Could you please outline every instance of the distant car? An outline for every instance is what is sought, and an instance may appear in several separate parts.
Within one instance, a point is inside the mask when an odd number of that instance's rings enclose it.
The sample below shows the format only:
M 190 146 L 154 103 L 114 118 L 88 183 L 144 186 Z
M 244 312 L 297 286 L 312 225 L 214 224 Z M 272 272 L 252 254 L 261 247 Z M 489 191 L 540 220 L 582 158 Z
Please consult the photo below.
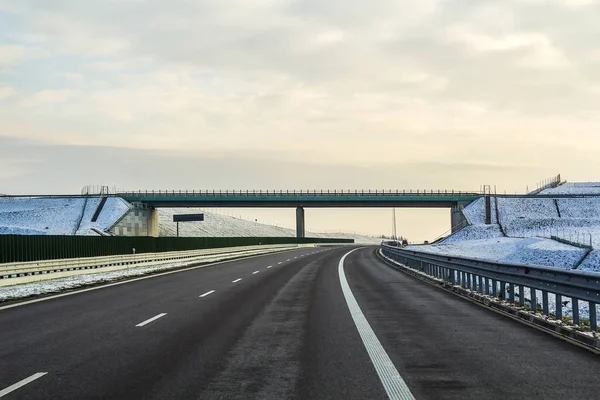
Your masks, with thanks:
M 406 246 L 408 245 L 408 241 L 405 239 L 403 240 L 402 241 L 402 246 Z

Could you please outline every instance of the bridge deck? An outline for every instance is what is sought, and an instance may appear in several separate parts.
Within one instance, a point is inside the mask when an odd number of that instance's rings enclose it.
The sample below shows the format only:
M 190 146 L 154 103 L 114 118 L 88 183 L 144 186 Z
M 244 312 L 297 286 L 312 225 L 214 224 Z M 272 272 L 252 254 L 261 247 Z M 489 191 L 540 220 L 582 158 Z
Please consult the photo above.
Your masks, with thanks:
M 322 191 L 302 191 L 298 192 L 280 191 L 177 191 L 163 192 L 140 191 L 115 194 L 130 202 L 140 202 L 155 207 L 192 207 L 196 206 L 211 207 L 356 207 L 430 207 L 449 208 L 461 202 L 471 202 L 482 196 L 476 193 L 454 192 L 448 191 L 442 192 L 370 191 L 342 191 L 338 192 Z

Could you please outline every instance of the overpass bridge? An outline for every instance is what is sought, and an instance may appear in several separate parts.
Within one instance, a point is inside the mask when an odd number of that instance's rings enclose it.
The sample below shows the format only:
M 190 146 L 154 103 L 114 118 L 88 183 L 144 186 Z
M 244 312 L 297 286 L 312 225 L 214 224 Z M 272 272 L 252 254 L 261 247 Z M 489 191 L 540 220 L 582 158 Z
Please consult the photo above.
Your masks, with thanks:
M 171 191 L 138 191 L 118 192 L 113 195 L 119 197 L 131 203 L 140 203 L 150 208 L 205 207 L 286 208 L 296 208 L 296 229 L 298 237 L 305 237 L 305 219 L 304 208 L 374 208 L 378 207 L 395 208 L 407 207 L 416 208 L 450 208 L 452 212 L 453 227 L 461 223 L 454 218 L 461 218 L 460 208 L 482 196 L 483 195 L 475 192 L 465 192 L 448 190 L 442 191 L 371 190 L 367 191 L 350 190 L 332 191 L 283 191 L 230 190 L 222 191 L 190 191 Z

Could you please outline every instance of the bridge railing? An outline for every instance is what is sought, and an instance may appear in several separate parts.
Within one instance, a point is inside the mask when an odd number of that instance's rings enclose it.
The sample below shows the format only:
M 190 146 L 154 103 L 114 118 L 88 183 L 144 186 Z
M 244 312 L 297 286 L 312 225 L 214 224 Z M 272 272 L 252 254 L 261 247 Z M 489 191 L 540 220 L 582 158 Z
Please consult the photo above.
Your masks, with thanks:
M 415 190 L 326 190 L 251 190 L 145 190 L 116 192 L 115 196 L 128 197 L 153 196 L 178 197 L 195 196 L 215 197 L 232 196 L 249 197 L 268 196 L 275 197 L 310 196 L 318 197 L 325 196 L 329 197 L 344 196 L 459 196 L 470 197 L 482 195 L 477 192 L 472 192 L 449 190 L 420 190 Z
M 571 302 L 573 325 L 581 325 L 580 311 L 588 313 L 590 327 L 593 332 L 597 332 L 597 306 L 600 301 L 600 274 L 582 271 L 564 270 L 550 267 L 502 263 L 417 252 L 383 244 L 381 247 L 383 255 L 412 269 L 453 285 L 457 285 L 470 290 L 502 300 L 506 300 L 512 305 L 516 305 L 533 311 L 547 317 L 563 320 L 563 302 Z M 551 300 L 554 300 L 555 310 L 551 309 Z

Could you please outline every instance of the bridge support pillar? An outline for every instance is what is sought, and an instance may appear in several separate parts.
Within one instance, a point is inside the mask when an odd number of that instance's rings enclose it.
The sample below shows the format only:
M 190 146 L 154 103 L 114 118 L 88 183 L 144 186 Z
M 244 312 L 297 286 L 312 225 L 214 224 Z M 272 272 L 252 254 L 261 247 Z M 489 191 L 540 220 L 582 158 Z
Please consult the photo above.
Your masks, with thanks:
M 297 238 L 304 238 L 305 236 L 305 213 L 304 208 L 300 206 L 296 208 L 296 224 Z
M 147 236 L 154 237 L 159 237 L 159 217 L 158 209 L 154 208 L 149 208 L 147 215 Z

